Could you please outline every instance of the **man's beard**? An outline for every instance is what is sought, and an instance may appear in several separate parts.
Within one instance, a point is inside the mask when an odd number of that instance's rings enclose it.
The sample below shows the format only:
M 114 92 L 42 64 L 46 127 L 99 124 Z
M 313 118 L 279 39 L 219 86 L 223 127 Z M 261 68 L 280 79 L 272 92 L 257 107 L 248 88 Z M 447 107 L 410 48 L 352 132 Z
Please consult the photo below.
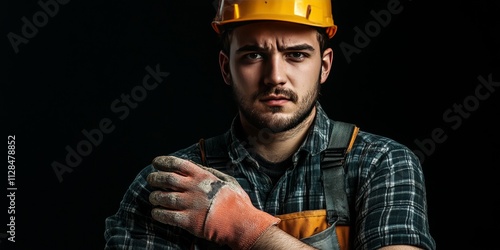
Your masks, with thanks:
M 276 133 L 287 131 L 296 127 L 300 124 L 310 115 L 316 104 L 320 91 L 320 86 L 319 79 L 316 83 L 316 88 L 312 89 L 304 98 L 299 101 L 298 99 L 298 95 L 289 89 L 278 88 L 274 87 L 265 89 L 252 97 L 250 104 L 246 103 L 243 99 L 239 98 L 233 86 L 233 96 L 236 100 L 240 114 L 254 127 L 259 130 L 265 130 L 269 132 Z M 253 105 L 253 101 L 258 99 L 261 96 L 266 96 L 272 93 L 284 96 L 292 102 L 296 104 L 299 108 L 292 117 L 279 119 L 269 116 L 269 113 L 264 114 L 261 112 L 254 109 L 251 105 Z M 268 107 L 272 114 L 281 112 L 282 107 Z

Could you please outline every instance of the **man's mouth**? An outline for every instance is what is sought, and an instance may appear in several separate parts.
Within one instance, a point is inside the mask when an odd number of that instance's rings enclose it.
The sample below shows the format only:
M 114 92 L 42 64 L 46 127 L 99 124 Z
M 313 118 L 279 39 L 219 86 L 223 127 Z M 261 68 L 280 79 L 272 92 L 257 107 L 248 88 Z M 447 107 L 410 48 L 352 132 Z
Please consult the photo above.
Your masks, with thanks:
M 266 105 L 273 106 L 281 106 L 285 104 L 291 100 L 285 96 L 281 95 L 268 95 L 270 96 L 266 96 L 260 99 L 262 103 L 263 101 Z

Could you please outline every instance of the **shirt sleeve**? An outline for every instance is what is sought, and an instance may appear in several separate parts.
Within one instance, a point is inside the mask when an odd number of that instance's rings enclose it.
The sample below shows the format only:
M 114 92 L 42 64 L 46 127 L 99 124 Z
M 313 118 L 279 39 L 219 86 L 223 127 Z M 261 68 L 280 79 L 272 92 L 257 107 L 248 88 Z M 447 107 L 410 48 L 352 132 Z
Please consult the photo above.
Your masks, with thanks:
M 355 197 L 356 225 L 357 235 L 354 241 L 355 249 L 376 249 L 383 246 L 400 244 L 405 245 L 413 245 L 429 250 L 435 250 L 435 243 L 430 234 L 428 222 L 426 192 L 424 176 L 419 160 L 414 153 L 404 146 L 387 138 L 383 138 L 376 143 L 365 145 L 359 153 L 355 165 L 361 166 L 359 170 L 357 190 Z
M 153 220 L 150 213 L 152 207 L 148 200 L 150 190 L 147 185 L 146 178 L 149 173 L 153 171 L 152 166 L 148 166 L 139 173 L 126 192 L 116 213 L 106 218 L 104 236 L 106 241 L 105 246 L 105 250 L 124 249 L 132 249 L 137 250 L 148 249 L 189 249 L 191 239 L 189 235 L 179 229 L 158 222 Z

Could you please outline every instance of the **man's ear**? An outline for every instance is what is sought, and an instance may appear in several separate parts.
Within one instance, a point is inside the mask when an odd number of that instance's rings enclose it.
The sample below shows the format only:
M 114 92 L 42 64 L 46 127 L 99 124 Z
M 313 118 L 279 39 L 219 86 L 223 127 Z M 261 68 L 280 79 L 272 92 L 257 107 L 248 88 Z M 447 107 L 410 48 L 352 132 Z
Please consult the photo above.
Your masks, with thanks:
M 331 48 L 327 48 L 323 53 L 322 58 L 322 63 L 321 67 L 322 67 L 320 82 L 321 84 L 325 82 L 327 82 L 326 81 L 331 70 L 333 58 L 333 51 Z
M 231 85 L 231 79 L 229 63 L 229 56 L 227 55 L 221 50 L 219 53 L 219 64 L 222 76 L 224 80 L 227 85 Z

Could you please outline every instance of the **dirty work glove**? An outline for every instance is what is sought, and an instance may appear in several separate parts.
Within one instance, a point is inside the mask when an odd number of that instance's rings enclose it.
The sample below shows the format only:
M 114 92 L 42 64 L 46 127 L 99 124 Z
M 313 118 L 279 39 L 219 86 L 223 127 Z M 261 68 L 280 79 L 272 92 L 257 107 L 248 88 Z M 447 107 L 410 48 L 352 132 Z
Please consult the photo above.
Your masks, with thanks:
M 151 186 L 161 189 L 151 193 L 149 199 L 153 206 L 152 218 L 163 223 L 183 228 L 198 237 L 212 241 L 222 245 L 227 245 L 234 249 L 250 249 L 263 232 L 281 220 L 258 209 L 253 206 L 249 197 L 233 177 L 213 169 L 204 167 L 190 161 L 171 156 L 159 156 L 153 160 L 152 165 L 159 171 L 151 173 L 146 179 Z

